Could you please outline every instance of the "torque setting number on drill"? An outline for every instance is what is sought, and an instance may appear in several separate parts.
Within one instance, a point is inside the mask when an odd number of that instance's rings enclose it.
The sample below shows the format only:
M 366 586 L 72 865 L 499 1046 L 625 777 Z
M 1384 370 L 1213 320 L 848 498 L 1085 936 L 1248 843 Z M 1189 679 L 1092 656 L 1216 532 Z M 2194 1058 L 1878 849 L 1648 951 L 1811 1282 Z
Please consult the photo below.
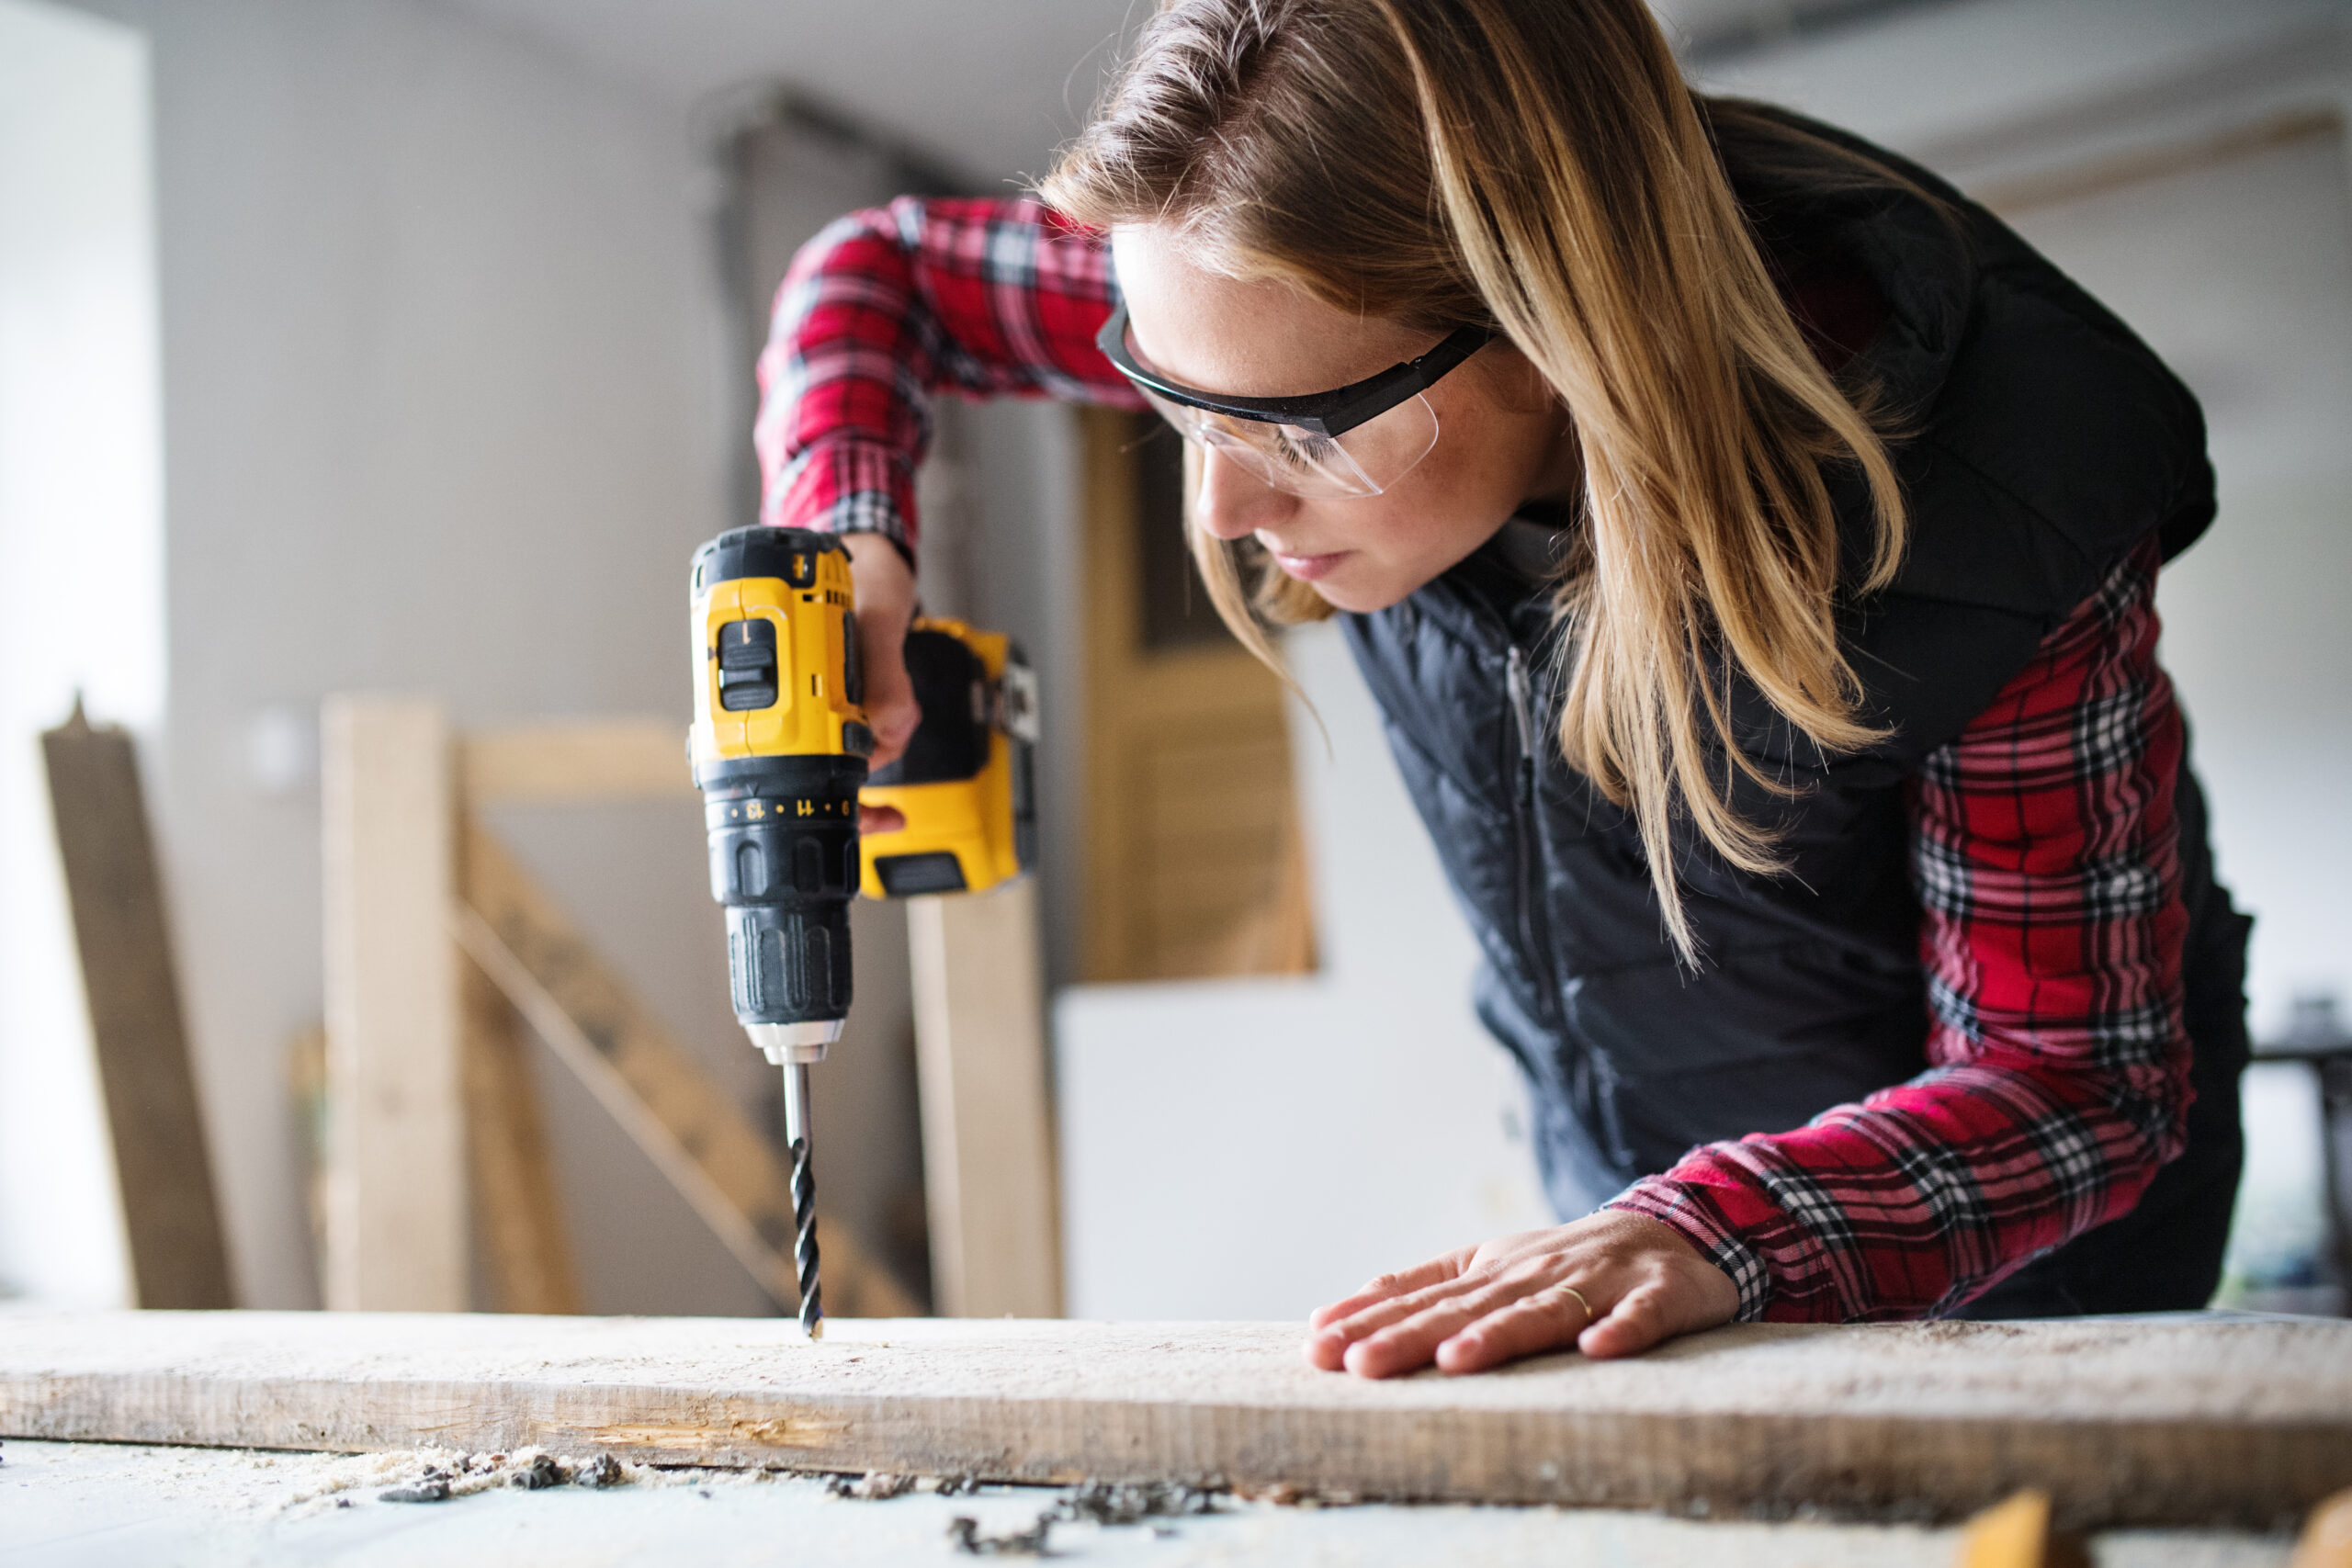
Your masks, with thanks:
M 854 818 L 857 802 L 850 798 L 831 799 L 808 797 L 770 800 L 759 796 L 718 804 L 715 825 L 763 821 L 775 818 Z

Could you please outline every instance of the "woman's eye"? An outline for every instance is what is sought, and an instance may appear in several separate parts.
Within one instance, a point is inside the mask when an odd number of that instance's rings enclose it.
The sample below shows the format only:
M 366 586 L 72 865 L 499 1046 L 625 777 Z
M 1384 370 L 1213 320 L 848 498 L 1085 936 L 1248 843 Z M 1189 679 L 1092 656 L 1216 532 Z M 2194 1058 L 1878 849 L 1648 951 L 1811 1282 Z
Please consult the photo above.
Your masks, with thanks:
M 1330 461 L 1338 452 L 1338 443 L 1330 437 L 1306 433 L 1295 434 L 1284 432 L 1278 435 L 1275 444 L 1275 454 L 1285 462 L 1295 467 L 1318 467 Z

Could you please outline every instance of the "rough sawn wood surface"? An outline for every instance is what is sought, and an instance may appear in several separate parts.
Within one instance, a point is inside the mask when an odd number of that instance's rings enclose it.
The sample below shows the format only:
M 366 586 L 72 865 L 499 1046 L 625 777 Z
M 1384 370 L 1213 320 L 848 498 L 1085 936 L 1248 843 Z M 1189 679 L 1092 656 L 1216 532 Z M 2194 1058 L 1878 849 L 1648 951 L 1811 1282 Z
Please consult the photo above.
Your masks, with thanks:
M 1006 1481 L 1218 1479 L 1379 1497 L 1768 1509 L 1804 1505 L 1922 1517 L 1976 1507 L 2026 1483 L 2049 1487 L 2073 1524 L 2269 1522 L 2352 1482 L 2352 1325 L 2311 1321 L 2149 1321 L 1724 1328 L 1628 1362 L 1555 1356 L 1472 1379 L 1423 1376 L 1375 1384 L 1305 1367 L 1295 1325 L 835 1320 L 814 1344 L 784 1321 L 352 1314 L 15 1314 L 0 1319 L 0 1436 L 351 1450 L 432 1445 L 486 1450 L 531 1444 L 658 1461 L 975 1475 Z

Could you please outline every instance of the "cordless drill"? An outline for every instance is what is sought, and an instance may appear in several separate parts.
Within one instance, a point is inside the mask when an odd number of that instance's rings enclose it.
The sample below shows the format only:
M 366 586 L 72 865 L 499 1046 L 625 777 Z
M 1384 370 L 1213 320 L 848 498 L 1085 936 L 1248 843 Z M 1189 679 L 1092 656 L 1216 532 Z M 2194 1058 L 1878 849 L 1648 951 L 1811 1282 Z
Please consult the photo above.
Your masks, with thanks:
M 949 620 L 916 620 L 904 649 L 921 717 L 903 756 L 874 777 L 871 803 L 898 807 L 905 828 L 861 847 L 857 810 L 875 740 L 865 710 L 849 556 L 837 536 L 798 529 L 755 526 L 730 530 L 695 553 L 691 591 L 697 698 L 688 752 L 705 803 L 713 895 L 726 910 L 732 1005 L 754 1043 L 783 1072 L 800 1320 L 811 1338 L 822 1331 L 807 1071 L 841 1035 L 853 997 L 848 901 L 862 886 L 875 897 L 982 890 L 1026 870 L 1035 849 L 1031 747 L 1035 738 L 1035 680 L 1008 639 Z

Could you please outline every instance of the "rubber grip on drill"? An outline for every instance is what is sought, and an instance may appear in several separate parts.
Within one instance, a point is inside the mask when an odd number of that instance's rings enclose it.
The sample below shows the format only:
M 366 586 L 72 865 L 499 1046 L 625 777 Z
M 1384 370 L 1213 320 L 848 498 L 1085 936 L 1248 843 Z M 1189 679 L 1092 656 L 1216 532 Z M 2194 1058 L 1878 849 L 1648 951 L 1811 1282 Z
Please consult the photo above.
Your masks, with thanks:
M 801 906 L 735 905 L 727 908 L 731 997 L 738 1019 L 746 1023 L 786 1023 L 837 1019 L 846 1016 L 852 1003 L 852 963 L 848 905 L 844 899 Z

